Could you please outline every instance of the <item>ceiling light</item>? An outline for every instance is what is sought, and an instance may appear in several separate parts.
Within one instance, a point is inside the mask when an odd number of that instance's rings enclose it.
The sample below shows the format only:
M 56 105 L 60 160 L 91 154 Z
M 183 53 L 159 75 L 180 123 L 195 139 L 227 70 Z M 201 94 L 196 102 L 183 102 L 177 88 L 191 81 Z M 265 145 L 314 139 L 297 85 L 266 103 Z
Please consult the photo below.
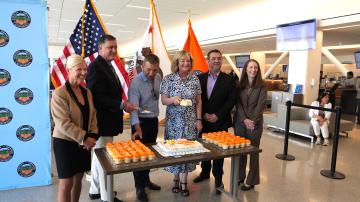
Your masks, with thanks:
M 117 30 L 117 32 L 126 33 L 134 33 L 134 31 L 128 30 Z
M 109 23 L 104 23 L 107 25 L 112 26 L 117 26 L 124 27 L 127 26 L 123 24 Z
M 151 19 L 138 17 L 137 20 L 148 21 Z
M 62 19 L 62 21 L 67 22 L 78 22 L 78 20 L 66 19 Z
M 56 12 L 61 12 L 61 10 L 59 9 L 55 9 L 51 8 L 48 10 Z
M 100 14 L 100 16 L 111 17 L 115 15 L 109 14 Z
M 245 39 L 236 41 L 226 42 L 217 43 L 213 44 L 203 45 L 201 47 L 215 46 L 222 45 L 230 44 L 239 43 L 251 41 L 265 39 L 271 38 L 275 38 L 277 36 L 266 36 L 268 37 L 264 37 L 249 39 Z
M 333 30 L 347 28 L 356 27 L 360 26 L 360 24 L 356 24 L 358 25 L 350 25 L 346 26 L 336 27 L 331 28 L 323 29 L 323 31 Z
M 150 10 L 150 8 L 148 7 L 139 6 L 133 5 L 128 4 L 127 6 L 126 4 L 126 7 L 133 8 L 143 9 Z
M 70 31 L 61 30 L 58 32 L 63 33 L 74 33 Z

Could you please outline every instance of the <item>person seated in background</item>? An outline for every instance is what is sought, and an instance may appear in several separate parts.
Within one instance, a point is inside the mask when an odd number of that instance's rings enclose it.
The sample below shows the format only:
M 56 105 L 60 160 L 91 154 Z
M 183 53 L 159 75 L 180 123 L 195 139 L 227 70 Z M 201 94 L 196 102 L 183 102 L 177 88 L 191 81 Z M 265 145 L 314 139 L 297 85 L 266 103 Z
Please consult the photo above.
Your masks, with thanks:
M 309 115 L 311 119 L 311 124 L 314 130 L 314 132 L 317 138 L 316 140 L 316 144 L 319 145 L 321 144 L 320 131 L 321 129 L 321 133 L 324 139 L 323 146 L 328 146 L 329 144 L 329 134 L 328 127 L 331 115 L 331 112 L 312 109 L 309 110 Z M 326 108 L 331 109 L 333 104 L 329 103 L 329 95 L 326 91 L 319 96 L 319 97 L 317 101 L 312 102 L 311 106 Z
M 85 80 L 87 73 L 87 66 L 83 58 L 78 55 L 73 55 L 67 58 L 66 69 L 68 73 L 68 79 L 65 84 L 55 90 L 53 93 L 51 101 L 51 112 L 55 125 L 53 133 L 53 148 L 59 181 L 58 202 L 79 201 L 82 184 L 82 179 L 84 172 L 89 171 L 91 167 L 91 150 L 95 145 L 98 138 L 98 133 L 96 113 L 90 90 L 80 85 Z
M 345 86 L 350 88 L 354 88 L 356 83 L 356 77 L 355 79 L 354 75 L 352 71 L 348 71 L 350 72 L 347 72 L 347 77 L 345 81 Z

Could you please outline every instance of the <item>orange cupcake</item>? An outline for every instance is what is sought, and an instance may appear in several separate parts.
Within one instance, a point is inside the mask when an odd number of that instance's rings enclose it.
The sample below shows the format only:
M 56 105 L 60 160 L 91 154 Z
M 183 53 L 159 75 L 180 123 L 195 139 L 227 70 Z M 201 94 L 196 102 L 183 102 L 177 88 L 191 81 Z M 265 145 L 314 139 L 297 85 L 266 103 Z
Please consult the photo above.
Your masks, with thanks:
M 235 148 L 240 148 L 240 141 L 237 139 L 235 139 L 233 140 L 235 144 Z
M 151 160 L 155 159 L 155 153 L 151 151 L 151 152 L 148 153 L 148 159 Z
M 228 142 L 224 141 L 222 143 L 222 149 L 226 149 L 225 150 L 229 149 L 229 145 Z
M 115 164 L 121 164 L 123 160 L 123 158 L 121 154 L 116 154 L 118 155 L 115 155 L 113 159 Z
M 137 153 L 133 153 L 132 156 L 132 162 L 138 162 L 140 158 L 140 155 Z
M 229 149 L 234 149 L 235 148 L 235 144 L 234 141 L 230 140 L 229 143 Z
M 141 152 L 140 155 L 140 161 L 146 161 L 148 157 L 148 156 L 145 152 Z
M 130 163 L 131 162 L 132 156 L 128 153 L 127 152 L 124 156 L 124 163 Z

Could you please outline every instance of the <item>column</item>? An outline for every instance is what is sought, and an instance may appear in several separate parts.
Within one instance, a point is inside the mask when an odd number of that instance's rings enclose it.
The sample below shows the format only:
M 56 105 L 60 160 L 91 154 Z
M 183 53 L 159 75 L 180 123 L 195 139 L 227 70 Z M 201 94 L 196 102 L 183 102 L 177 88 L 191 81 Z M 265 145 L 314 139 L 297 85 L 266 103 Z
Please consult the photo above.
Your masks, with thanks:
M 293 93 L 295 92 L 295 88 L 297 84 L 301 84 L 303 87 L 303 91 L 304 97 L 303 104 L 310 105 L 312 101 L 316 100 L 318 96 L 320 71 L 321 65 L 321 59 L 322 53 L 321 53 L 323 38 L 323 31 L 317 31 L 316 49 L 312 50 L 296 51 L 290 51 L 289 56 L 289 65 L 288 80 L 288 84 L 291 84 L 291 89 L 289 90 Z

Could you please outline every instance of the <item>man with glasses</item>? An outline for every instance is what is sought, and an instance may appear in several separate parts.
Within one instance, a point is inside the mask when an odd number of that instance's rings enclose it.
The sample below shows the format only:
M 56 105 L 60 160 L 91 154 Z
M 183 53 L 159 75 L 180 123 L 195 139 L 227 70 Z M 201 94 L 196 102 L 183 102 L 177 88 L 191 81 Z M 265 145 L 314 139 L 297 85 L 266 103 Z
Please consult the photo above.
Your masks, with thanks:
M 144 143 L 155 143 L 157 138 L 158 130 L 159 101 L 159 90 L 161 81 L 161 77 L 158 73 L 159 69 L 159 58 L 153 54 L 146 55 L 142 67 L 142 72 L 132 80 L 129 91 L 129 102 L 134 103 L 139 108 L 131 113 L 132 137 L 133 140 L 137 139 Z M 137 198 L 141 201 L 149 201 L 145 190 L 145 186 L 152 190 L 160 190 L 161 187 L 151 182 L 149 176 L 149 170 L 133 172 L 135 183 Z

